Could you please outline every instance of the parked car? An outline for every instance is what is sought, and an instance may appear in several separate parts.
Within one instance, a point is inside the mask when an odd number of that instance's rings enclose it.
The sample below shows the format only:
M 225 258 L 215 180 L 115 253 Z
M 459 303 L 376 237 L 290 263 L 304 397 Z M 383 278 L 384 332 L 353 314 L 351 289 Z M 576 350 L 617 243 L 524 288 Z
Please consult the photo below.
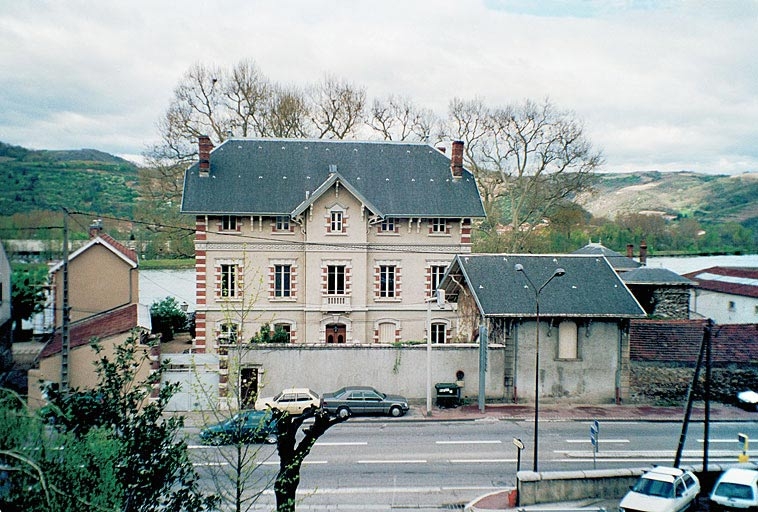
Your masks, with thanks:
M 749 390 L 748 390 L 737 393 L 737 400 L 738 406 L 746 410 L 751 411 L 758 411 L 758 395 L 755 391 Z
M 300 414 L 309 407 L 320 408 L 321 400 L 317 393 L 307 388 L 292 388 L 284 390 L 275 396 L 271 397 L 258 398 L 255 403 L 254 408 L 257 410 L 265 410 L 269 408 L 285 411 L 291 414 Z
M 348 386 L 331 393 L 325 393 L 322 397 L 322 406 L 328 413 L 342 417 L 347 417 L 354 414 L 387 414 L 394 417 L 403 416 L 409 409 L 407 398 L 397 395 L 388 395 L 368 386 Z
M 228 419 L 202 429 L 200 433 L 200 438 L 203 443 L 217 445 L 244 443 L 258 443 L 263 442 L 271 444 L 277 442 L 277 435 L 276 422 L 271 411 L 259 411 L 251 410 L 238 413 Z
M 758 510 L 758 471 L 744 468 L 731 468 L 724 471 L 717 481 L 710 496 L 710 511 L 729 510 Z
M 622 500 L 619 505 L 619 512 L 678 512 L 686 510 L 692 506 L 700 492 L 700 483 L 696 476 L 690 471 L 677 468 L 659 466 L 643 474 Z

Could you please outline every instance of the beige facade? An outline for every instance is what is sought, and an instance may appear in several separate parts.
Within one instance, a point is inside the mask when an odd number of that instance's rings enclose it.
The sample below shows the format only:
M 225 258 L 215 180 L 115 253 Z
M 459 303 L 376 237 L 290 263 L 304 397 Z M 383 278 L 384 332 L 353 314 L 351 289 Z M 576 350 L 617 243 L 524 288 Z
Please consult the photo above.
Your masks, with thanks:
M 254 336 L 264 324 L 283 327 L 289 332 L 290 342 L 303 344 L 336 343 L 365 344 L 419 341 L 426 339 L 426 302 L 454 255 L 470 252 L 471 219 L 376 218 L 360 200 L 337 182 L 296 217 L 236 216 L 198 216 L 196 245 L 197 263 L 197 347 L 214 353 L 230 337 L 245 342 Z M 452 308 L 436 310 L 432 319 L 436 341 L 450 342 L 459 340 L 459 331 L 455 313 Z
M 63 385 L 69 388 L 90 388 L 98 383 L 94 362 L 104 356 L 111 357 L 115 347 L 134 335 L 143 340 L 150 331 L 150 318 L 148 309 L 138 303 L 138 265 L 136 253 L 96 229 L 91 240 L 81 248 L 69 255 L 67 269 L 61 262 L 50 270 L 55 310 L 55 334 L 40 353 L 38 366 L 28 372 L 29 406 L 35 408 L 44 405 L 44 388 L 48 385 Z M 68 342 L 64 348 L 62 312 L 64 308 L 64 273 L 67 278 L 69 316 L 68 327 Z M 144 378 L 158 360 L 159 352 L 151 354 L 152 359 L 139 370 L 140 378 Z M 93 338 L 98 340 L 103 350 L 99 355 L 89 345 Z M 144 344 L 144 351 L 152 350 Z

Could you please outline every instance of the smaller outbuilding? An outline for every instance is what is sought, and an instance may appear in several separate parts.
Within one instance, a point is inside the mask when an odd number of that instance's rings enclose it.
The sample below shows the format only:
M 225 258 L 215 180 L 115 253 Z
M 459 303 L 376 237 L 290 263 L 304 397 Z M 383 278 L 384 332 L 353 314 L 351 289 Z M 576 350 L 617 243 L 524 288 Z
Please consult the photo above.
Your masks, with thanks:
M 628 388 L 629 323 L 632 318 L 645 318 L 645 311 L 603 255 L 577 255 L 478 254 L 457 256 L 448 269 L 440 285 L 448 301 L 457 304 L 461 331 L 470 333 L 475 340 L 482 325 L 487 338 L 479 342 L 502 348 L 504 355 L 503 368 L 488 367 L 487 372 L 501 372 L 505 388 L 505 399 L 516 403 L 524 399 L 533 400 L 537 391 L 540 399 L 547 398 L 588 403 L 619 402 Z

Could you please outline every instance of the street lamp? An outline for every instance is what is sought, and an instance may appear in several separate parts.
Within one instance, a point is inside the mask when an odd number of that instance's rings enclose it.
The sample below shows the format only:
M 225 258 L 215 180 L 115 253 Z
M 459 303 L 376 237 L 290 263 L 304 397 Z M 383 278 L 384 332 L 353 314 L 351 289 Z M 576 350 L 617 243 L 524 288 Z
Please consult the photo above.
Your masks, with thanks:
M 535 400 L 534 433 L 533 449 L 534 453 L 533 458 L 533 471 L 538 472 L 538 429 L 539 407 L 539 378 L 540 356 L 539 338 L 540 334 L 540 313 L 539 298 L 540 294 L 550 281 L 556 277 L 564 276 L 565 272 L 563 268 L 556 268 L 552 274 L 538 289 L 534 284 L 521 263 L 514 266 L 515 271 L 522 273 L 528 282 L 534 292 L 536 309 L 536 340 L 535 363 Z

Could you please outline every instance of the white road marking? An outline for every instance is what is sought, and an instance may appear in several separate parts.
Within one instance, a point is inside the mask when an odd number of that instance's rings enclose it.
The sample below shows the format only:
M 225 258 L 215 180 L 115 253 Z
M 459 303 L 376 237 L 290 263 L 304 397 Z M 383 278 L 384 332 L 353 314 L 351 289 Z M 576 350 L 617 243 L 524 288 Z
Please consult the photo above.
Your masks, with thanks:
M 449 459 L 448 463 L 506 463 L 517 462 L 517 459 Z
M 631 441 L 627 439 L 604 439 L 600 438 L 599 443 L 628 443 Z M 589 443 L 592 441 L 589 439 L 568 439 L 564 441 L 567 443 Z
M 428 462 L 425 460 L 360 460 L 356 462 L 359 464 L 424 464 Z
M 503 442 L 499 440 L 472 440 L 468 441 L 464 440 L 458 440 L 456 441 L 437 441 L 434 443 L 441 445 L 467 444 L 500 444 Z
M 368 442 L 316 442 L 314 446 L 364 446 L 368 445 Z

